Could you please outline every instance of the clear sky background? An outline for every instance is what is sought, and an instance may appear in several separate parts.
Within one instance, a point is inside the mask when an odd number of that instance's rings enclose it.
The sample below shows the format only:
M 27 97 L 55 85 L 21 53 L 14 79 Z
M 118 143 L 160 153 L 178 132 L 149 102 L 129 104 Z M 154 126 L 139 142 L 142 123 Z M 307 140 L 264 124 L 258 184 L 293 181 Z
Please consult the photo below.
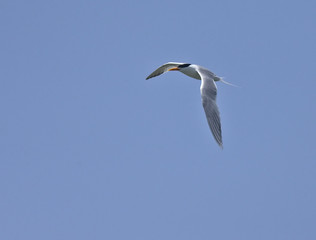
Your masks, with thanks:
M 316 239 L 316 93 L 316 2 L 311 0 L 295 1 L 268 0 L 264 1 L 190 1 L 186 0 L 160 1 L 11 1 L 1 0 L 0 5 L 0 111 L 0 240 L 110 239 L 164 240 L 215 239 L 259 240 L 272 239 Z M 218 83 L 218 104 L 221 113 L 224 149 L 219 148 L 209 130 L 201 103 L 200 82 L 177 72 L 171 72 L 147 81 L 146 77 L 159 66 L 168 61 L 195 63 L 206 67 L 240 88 Z

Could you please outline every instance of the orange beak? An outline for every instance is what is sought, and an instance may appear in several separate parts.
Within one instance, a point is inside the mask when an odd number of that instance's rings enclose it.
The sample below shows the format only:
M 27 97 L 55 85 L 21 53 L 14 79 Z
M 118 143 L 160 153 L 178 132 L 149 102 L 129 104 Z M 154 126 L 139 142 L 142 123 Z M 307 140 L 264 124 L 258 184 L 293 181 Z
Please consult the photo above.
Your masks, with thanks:
M 180 69 L 177 67 L 175 67 L 168 70 L 169 71 L 175 71 Z

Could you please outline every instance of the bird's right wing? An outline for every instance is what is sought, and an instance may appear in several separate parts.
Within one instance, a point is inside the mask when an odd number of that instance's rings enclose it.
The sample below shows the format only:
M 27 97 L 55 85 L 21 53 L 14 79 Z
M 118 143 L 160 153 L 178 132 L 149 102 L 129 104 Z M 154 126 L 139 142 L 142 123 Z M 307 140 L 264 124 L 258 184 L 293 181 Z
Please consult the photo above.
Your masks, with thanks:
M 222 142 L 222 137 L 221 126 L 220 115 L 217 104 L 216 105 L 217 88 L 213 77 L 216 76 L 209 71 L 205 69 L 198 69 L 198 71 L 201 77 L 201 91 L 202 103 L 206 116 L 208 124 L 213 135 L 218 144 L 222 147 L 223 143 Z
M 146 78 L 146 80 L 147 80 L 154 77 L 158 76 L 166 72 L 170 69 L 175 67 L 179 67 L 177 66 L 184 64 L 182 63 L 173 62 L 169 62 L 165 64 L 164 64 L 157 69 Z

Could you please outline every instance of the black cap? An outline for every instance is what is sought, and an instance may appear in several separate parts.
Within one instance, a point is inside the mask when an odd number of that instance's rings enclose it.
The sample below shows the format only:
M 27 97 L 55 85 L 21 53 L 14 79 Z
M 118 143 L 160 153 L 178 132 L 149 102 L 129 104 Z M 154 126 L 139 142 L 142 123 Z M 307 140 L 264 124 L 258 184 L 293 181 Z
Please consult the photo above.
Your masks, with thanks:
M 184 68 L 189 66 L 192 65 L 187 63 L 185 64 L 179 65 L 178 68 Z

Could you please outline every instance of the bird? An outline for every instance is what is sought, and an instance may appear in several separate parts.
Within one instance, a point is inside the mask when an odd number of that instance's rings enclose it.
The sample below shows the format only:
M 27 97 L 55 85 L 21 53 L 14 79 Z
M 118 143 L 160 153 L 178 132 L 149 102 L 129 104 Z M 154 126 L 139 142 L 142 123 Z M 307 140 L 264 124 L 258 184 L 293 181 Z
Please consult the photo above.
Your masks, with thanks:
M 158 68 L 147 77 L 146 80 L 160 75 L 169 71 L 179 71 L 184 74 L 188 76 L 201 81 L 200 89 L 202 101 L 202 106 L 203 106 L 208 124 L 214 138 L 219 146 L 223 149 L 222 133 L 221 126 L 220 113 L 216 101 L 217 91 L 217 87 L 215 82 L 220 81 L 232 85 L 232 84 L 224 81 L 222 77 L 219 77 L 209 70 L 201 66 L 194 64 L 173 62 L 169 62 L 164 64 Z

